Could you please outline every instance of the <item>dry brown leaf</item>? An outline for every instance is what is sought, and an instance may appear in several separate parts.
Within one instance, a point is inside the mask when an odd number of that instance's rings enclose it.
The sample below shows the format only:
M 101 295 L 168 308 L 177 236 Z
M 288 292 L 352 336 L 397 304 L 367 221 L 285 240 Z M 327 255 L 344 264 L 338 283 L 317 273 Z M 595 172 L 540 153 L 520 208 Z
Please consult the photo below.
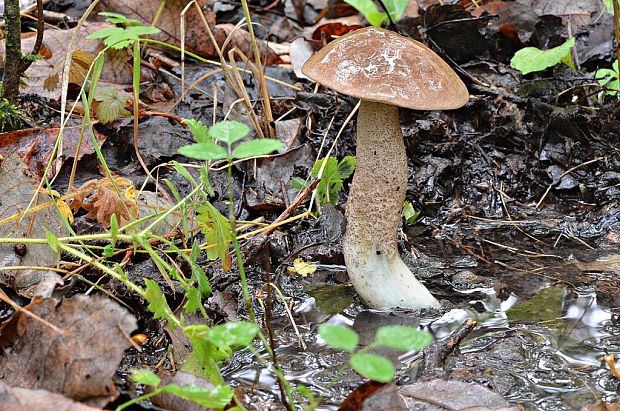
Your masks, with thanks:
M 79 194 L 75 196 L 71 207 L 75 211 L 81 208 L 88 211 L 86 218 L 92 221 L 98 221 L 105 229 L 109 227 L 112 214 L 116 214 L 119 225 L 122 226 L 137 218 L 138 214 L 138 209 L 135 186 L 129 180 L 119 177 L 115 177 L 113 182 L 108 179 L 91 180 L 82 185 L 78 190 Z
M 45 299 L 31 308 L 33 313 L 69 333 L 67 337 L 62 335 L 29 316 L 18 314 L 16 331 L 17 339 L 15 343 L 0 360 L 0 378 L 15 387 L 34 389 L 45 389 L 91 405 L 103 407 L 117 396 L 113 378 L 124 351 L 131 346 L 127 337 L 136 327 L 136 320 L 129 312 L 113 301 L 104 297 L 79 295 L 59 302 L 53 299 Z
M 46 238 L 46 230 L 57 236 L 67 235 L 67 231 L 55 208 L 53 199 L 43 193 L 39 194 L 37 200 L 33 203 L 34 207 L 41 206 L 41 208 L 25 216 L 21 213 L 26 210 L 36 191 L 36 183 L 34 178 L 29 177 L 27 167 L 14 152 L 4 159 L 0 166 L 0 186 L 1 190 L 0 209 L 0 237 L 7 238 Z M 0 244 L 0 263 L 3 267 L 16 266 L 53 266 L 56 261 L 56 256 L 52 249 L 46 244 L 30 244 L 26 245 L 6 244 Z M 15 286 L 16 278 L 21 277 L 19 281 L 19 288 L 29 289 L 45 278 L 39 276 L 40 272 L 35 272 L 30 275 L 16 270 L 0 272 L 0 283 L 11 287 Z
M 44 390 L 35 390 L 20 388 L 13 388 L 0 381 L 0 394 L 2 409 L 14 411 L 60 411 L 97 411 L 101 408 L 94 408 L 74 401 L 61 395 Z
M 130 0 L 101 0 L 95 11 L 101 12 L 105 11 L 121 13 L 129 18 L 137 20 L 148 26 L 152 23 L 160 4 L 160 0 L 148 0 L 137 2 Z M 168 0 L 164 9 L 156 25 L 162 32 L 149 37 L 180 47 L 181 32 L 180 21 L 181 12 L 186 6 L 188 2 L 184 0 Z M 215 49 L 207 34 L 202 20 L 193 5 L 186 14 L 186 31 L 185 35 L 186 41 L 185 45 L 187 50 L 206 57 L 215 57 Z M 197 4 L 201 7 L 219 45 L 222 45 L 228 35 L 233 32 L 234 24 L 215 25 L 215 14 L 212 10 L 210 0 L 198 0 Z M 251 44 L 248 31 L 238 29 L 233 34 L 233 38 L 227 50 L 234 47 L 239 49 L 252 61 Z M 263 53 L 263 57 L 267 53 L 266 60 L 267 64 L 277 64 L 280 60 L 276 52 L 269 47 L 266 42 L 259 40 L 259 46 Z M 100 16 L 101 21 L 106 17 Z
M 0 134 L 0 155 L 7 157 L 14 152 L 19 156 L 33 174 L 42 176 L 46 167 L 59 133 L 59 128 L 33 128 L 10 132 Z M 63 135 L 64 155 L 68 158 L 73 158 L 76 150 L 81 128 L 80 126 L 65 128 Z M 79 160 L 85 155 L 89 155 L 94 153 L 94 149 L 90 138 L 86 134 L 83 139 L 78 156 Z M 93 130 L 100 147 L 106 139 L 105 135 Z M 53 165 L 50 170 L 52 174 L 55 172 Z
M 133 0 L 101 0 L 94 11 L 99 12 L 113 12 L 120 13 L 131 19 L 139 20 L 146 25 L 151 25 L 160 5 L 160 0 L 146 0 L 137 2 Z M 184 0 L 168 0 L 155 26 L 162 31 L 149 37 L 154 39 L 178 46 L 180 45 L 181 32 L 180 25 L 180 16 L 182 11 L 186 6 L 188 2 Z M 186 14 L 186 44 L 187 50 L 192 51 L 204 56 L 212 56 L 215 50 L 208 37 L 201 19 L 193 5 Z M 211 10 L 209 0 L 197 0 L 198 4 L 202 9 L 209 24 L 215 25 L 215 14 Z M 98 19 L 105 20 L 105 16 L 99 16 Z
M 77 50 L 72 52 L 72 59 L 69 71 L 69 83 L 74 84 L 81 85 L 86 78 L 89 69 L 95 58 L 95 56 L 90 53 L 83 51 Z M 44 80 L 44 84 L 43 85 L 46 90 L 52 90 L 58 87 L 58 85 L 64 66 L 64 60 L 57 62 L 51 75 Z

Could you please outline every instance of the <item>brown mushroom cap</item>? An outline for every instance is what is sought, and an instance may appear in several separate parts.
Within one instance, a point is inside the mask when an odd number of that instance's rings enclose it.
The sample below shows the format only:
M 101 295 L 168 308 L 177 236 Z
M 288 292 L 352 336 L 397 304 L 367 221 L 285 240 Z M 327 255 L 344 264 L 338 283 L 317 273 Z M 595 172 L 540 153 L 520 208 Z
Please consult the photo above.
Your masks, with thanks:
M 311 57 L 302 68 L 302 72 L 311 79 L 338 92 L 365 100 L 383 103 L 418 110 L 442 110 L 462 107 L 468 101 L 469 95 L 466 87 L 455 72 L 437 54 L 421 43 L 387 30 L 373 27 L 369 27 L 351 32 L 327 45 Z

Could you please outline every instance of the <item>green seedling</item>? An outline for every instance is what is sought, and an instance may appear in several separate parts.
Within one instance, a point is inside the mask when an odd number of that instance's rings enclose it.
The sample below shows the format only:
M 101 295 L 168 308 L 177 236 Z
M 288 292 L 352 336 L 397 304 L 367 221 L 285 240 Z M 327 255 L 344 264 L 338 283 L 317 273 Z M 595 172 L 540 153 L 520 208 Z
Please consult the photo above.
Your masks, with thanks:
M 403 207 L 403 209 L 402 214 L 406 224 L 409 225 L 413 224 L 418 218 L 420 214 L 420 210 L 415 210 L 411 202 L 407 201 L 406 201 Z
M 620 89 L 620 84 L 618 68 L 618 60 L 615 60 L 612 66 L 612 69 L 600 69 L 595 72 L 595 78 L 600 85 L 606 89 L 605 92 L 606 95 L 617 96 Z
M 560 63 L 564 63 L 573 69 L 575 68 L 572 59 L 571 49 L 575 44 L 575 39 L 571 38 L 561 45 L 557 47 L 546 50 L 541 50 L 534 47 L 529 47 L 519 50 L 512 58 L 510 63 L 511 67 L 519 71 L 524 75 L 529 73 L 541 71 Z
M 364 348 L 358 349 L 359 337 L 355 331 L 345 326 L 330 324 L 324 324 L 319 327 L 319 334 L 330 347 L 350 353 L 349 364 L 354 370 L 363 376 L 379 382 L 391 382 L 395 375 L 395 369 L 393 363 L 388 359 L 380 355 L 369 353 L 372 349 L 382 346 L 406 352 L 426 348 L 433 340 L 429 333 L 405 326 L 390 326 L 380 327 L 377 331 L 374 342 Z
M 101 13 L 101 15 L 108 16 L 106 21 L 113 24 L 119 24 L 124 27 L 117 26 L 104 28 L 96 31 L 87 36 L 88 39 L 102 39 L 105 46 L 114 49 L 122 49 L 128 47 L 135 41 L 139 40 L 140 36 L 159 33 L 160 31 L 157 27 L 145 26 L 139 21 L 127 18 L 121 14 L 113 13 Z
M 355 170 L 356 160 L 355 156 L 345 156 L 342 160 L 338 161 L 336 157 L 330 157 L 319 159 L 314 165 L 311 171 L 311 176 L 317 178 L 321 173 L 321 180 L 317 186 L 316 190 L 317 194 L 317 201 L 319 206 L 330 203 L 334 205 L 338 205 L 339 194 L 342 190 L 344 180 L 350 177 Z M 295 177 L 291 181 L 292 185 L 295 189 L 302 190 L 309 184 L 301 178 Z
M 353 7 L 361 13 L 372 26 L 379 27 L 389 20 L 388 14 L 379 10 L 373 0 L 345 0 L 345 2 Z M 393 21 L 398 21 L 402 17 L 409 2 L 409 0 L 383 0 L 383 3 Z
M 193 402 L 203 407 L 211 409 L 222 409 L 230 403 L 234 394 L 231 386 L 218 386 L 211 388 L 206 388 L 198 387 L 193 385 L 181 386 L 175 384 L 161 385 L 161 379 L 155 374 L 148 370 L 134 370 L 130 378 L 135 382 L 148 386 L 153 390 L 148 393 L 135 398 L 117 407 L 115 411 L 121 411 L 126 408 L 152 397 L 161 394 L 171 394 L 176 396 Z
M 97 118 L 104 124 L 112 123 L 117 119 L 121 117 L 128 117 L 131 113 L 125 109 L 126 102 L 131 98 L 131 94 L 118 90 L 110 85 L 106 87 L 98 87 L 95 91 L 94 98 L 98 103 L 96 110 Z

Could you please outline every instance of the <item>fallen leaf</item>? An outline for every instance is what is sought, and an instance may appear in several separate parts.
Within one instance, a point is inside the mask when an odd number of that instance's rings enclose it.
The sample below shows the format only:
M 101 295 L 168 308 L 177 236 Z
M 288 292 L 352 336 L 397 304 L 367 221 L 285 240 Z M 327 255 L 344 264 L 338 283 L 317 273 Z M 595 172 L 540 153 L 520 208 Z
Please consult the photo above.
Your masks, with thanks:
M 305 277 L 313 273 L 317 270 L 317 266 L 309 262 L 304 261 L 300 258 L 296 258 L 293 263 L 293 267 L 288 267 L 287 270 L 289 274 L 297 274 L 303 277 Z
M 95 7 L 95 12 L 114 12 L 121 13 L 128 18 L 137 20 L 146 25 L 150 25 L 158 12 L 160 1 L 143 1 L 137 2 L 133 0 L 103 0 Z M 161 32 L 149 37 L 173 45 L 180 46 L 181 32 L 181 13 L 186 6 L 188 2 L 184 0 L 167 0 L 155 25 Z M 215 50 L 206 32 L 202 20 L 193 5 L 185 15 L 186 39 L 186 49 L 204 56 L 214 56 Z M 202 9 L 208 23 L 213 26 L 215 22 L 215 15 L 207 0 L 198 0 L 197 4 Z M 98 19 L 103 20 L 105 16 L 99 16 Z
M 474 409 L 481 411 L 499 410 L 504 411 L 517 411 L 517 407 L 512 407 L 502 396 L 481 385 L 454 380 L 450 380 L 432 379 L 434 380 L 425 381 L 399 387 L 399 394 L 405 401 L 407 405 L 407 409 L 423 409 L 427 411 L 444 411 Z
M 136 327 L 136 321 L 128 311 L 113 301 L 104 297 L 79 295 L 59 302 L 53 299 L 45 299 L 31 308 L 33 313 L 67 332 L 67 336 L 60 335 L 54 330 L 29 316 L 17 314 L 17 341 L 0 359 L 0 378 L 15 387 L 34 389 L 45 389 L 94 406 L 102 407 L 117 397 L 113 378 L 124 351 L 132 345 L 127 337 Z
M 59 99 L 61 94 L 61 87 L 62 81 L 58 81 L 52 89 L 45 88 L 46 79 L 49 87 L 55 84 L 48 79 L 58 72 L 57 68 L 63 64 L 75 29 L 67 30 L 45 30 L 43 44 L 52 56 L 48 58 L 35 61 L 25 73 L 24 82 L 26 86 L 19 90 L 25 93 L 37 94 L 41 97 L 53 99 Z M 123 87 L 131 85 L 132 73 L 131 58 L 127 50 L 118 50 L 106 53 L 104 65 L 99 84 L 114 84 Z M 72 53 L 79 51 L 78 58 L 81 62 L 80 66 L 84 64 L 86 54 L 94 56 L 103 48 L 99 40 L 86 39 L 87 35 L 102 28 L 111 27 L 109 23 L 95 23 L 84 24 L 77 37 L 75 48 Z M 32 50 L 36 37 L 22 38 L 22 50 Z M 5 45 L 3 40 L 0 44 L 0 56 L 5 54 Z M 4 67 L 4 62 L 0 59 L 0 66 Z
M 33 128 L 0 134 L 0 155 L 7 157 L 14 152 L 19 156 L 33 174 L 35 174 L 42 177 L 59 134 L 59 128 Z M 80 126 L 66 127 L 63 133 L 63 152 L 67 158 L 72 158 L 75 156 L 81 128 Z M 95 152 L 90 138 L 85 132 L 78 156 L 78 161 L 85 155 L 89 155 Z M 107 137 L 93 129 L 100 148 L 105 141 Z M 55 172 L 54 165 L 50 169 L 51 173 Z
M 99 411 L 101 408 L 94 408 L 74 401 L 61 395 L 44 390 L 40 390 L 20 388 L 13 388 L 0 381 L 0 396 L 2 404 L 2 409 L 14 411 L 60 411 Z
M 290 57 L 294 72 L 297 77 L 301 79 L 309 79 L 302 73 L 301 68 L 311 55 L 313 55 L 315 51 L 313 46 L 309 41 L 302 37 L 298 37 L 290 43 Z
M 91 180 L 83 184 L 78 190 L 79 194 L 75 196 L 71 207 L 74 211 L 81 208 L 89 212 L 85 217 L 92 221 L 98 221 L 105 229 L 109 227 L 112 214 L 116 214 L 120 227 L 137 218 L 139 213 L 136 196 L 135 188 L 130 180 L 120 177 L 115 177 L 113 182 L 107 178 L 96 180 Z
M 0 164 L 0 187 L 2 187 L 2 197 L 0 203 L 0 237 L 17 239 L 24 238 L 46 238 L 46 230 L 57 236 L 67 235 L 67 231 L 54 205 L 54 200 L 44 193 L 38 193 L 38 199 L 32 205 L 42 207 L 35 212 L 29 213 L 20 220 L 21 213 L 26 210 L 36 191 L 36 181 L 30 177 L 25 165 L 16 154 L 11 154 Z M 13 266 L 53 266 L 56 262 L 56 256 L 53 250 L 46 244 L 39 245 L 35 244 L 22 245 L 10 244 L 0 244 L 0 266 L 6 267 Z M 17 275 L 21 276 L 20 284 L 27 284 L 26 288 L 34 287 L 41 278 L 37 277 L 28 280 L 27 273 L 15 271 L 3 271 L 0 277 L 0 283 L 13 287 Z

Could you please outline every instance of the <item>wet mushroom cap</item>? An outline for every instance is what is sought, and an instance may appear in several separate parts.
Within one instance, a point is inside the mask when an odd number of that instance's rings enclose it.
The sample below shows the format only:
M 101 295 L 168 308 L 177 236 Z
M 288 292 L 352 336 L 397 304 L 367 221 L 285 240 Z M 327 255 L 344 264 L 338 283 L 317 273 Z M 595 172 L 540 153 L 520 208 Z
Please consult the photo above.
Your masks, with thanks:
M 354 31 L 330 43 L 308 59 L 302 68 L 302 72 L 311 79 L 338 92 L 364 100 L 383 103 L 418 110 L 442 110 L 462 107 L 468 101 L 469 95 L 466 87 L 455 72 L 437 54 L 421 43 L 387 30 L 372 27 Z

